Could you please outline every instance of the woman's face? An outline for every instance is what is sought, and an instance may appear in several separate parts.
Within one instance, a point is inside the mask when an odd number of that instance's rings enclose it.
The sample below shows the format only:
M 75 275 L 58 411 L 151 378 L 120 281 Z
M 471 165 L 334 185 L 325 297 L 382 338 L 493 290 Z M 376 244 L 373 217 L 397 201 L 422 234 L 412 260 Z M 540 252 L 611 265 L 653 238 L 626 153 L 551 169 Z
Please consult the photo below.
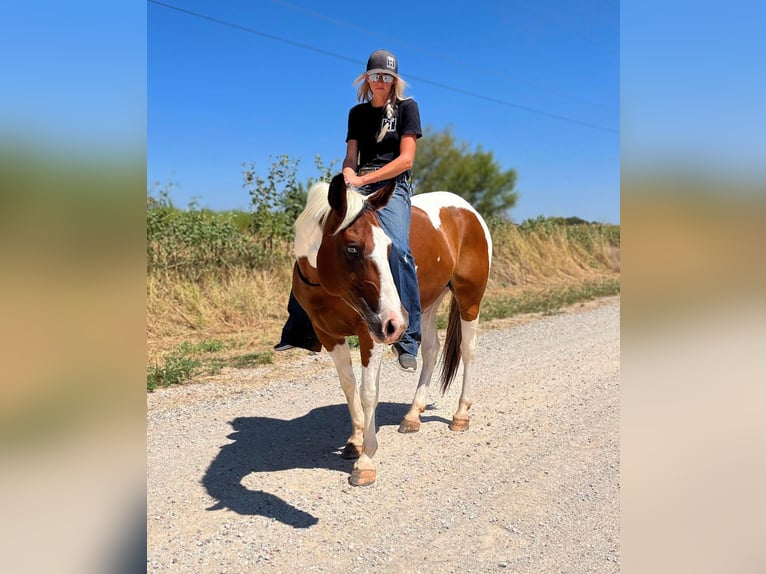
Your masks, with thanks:
M 374 96 L 378 96 L 380 98 L 387 98 L 397 79 L 392 74 L 374 73 L 371 74 L 367 74 L 367 79 Z

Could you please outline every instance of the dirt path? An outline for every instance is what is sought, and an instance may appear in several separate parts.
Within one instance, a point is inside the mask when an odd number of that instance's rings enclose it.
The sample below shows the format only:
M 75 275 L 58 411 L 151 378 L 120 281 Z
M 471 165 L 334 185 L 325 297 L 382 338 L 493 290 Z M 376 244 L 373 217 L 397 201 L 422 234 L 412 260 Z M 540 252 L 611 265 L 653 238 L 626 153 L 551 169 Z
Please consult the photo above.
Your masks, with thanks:
M 206 383 L 161 390 L 147 396 L 148 572 L 461 572 L 570 573 L 619 571 L 619 298 L 610 298 L 560 314 L 482 331 L 470 431 L 452 434 L 447 428 L 459 396 L 459 381 L 443 398 L 433 389 L 419 434 L 401 435 L 396 429 L 413 396 L 416 376 L 396 370 L 392 354 L 384 359 L 378 416 L 378 482 L 369 488 L 353 488 L 346 482 L 353 464 L 338 455 L 350 430 L 348 412 L 329 354 L 296 354 L 289 366 L 233 371 Z

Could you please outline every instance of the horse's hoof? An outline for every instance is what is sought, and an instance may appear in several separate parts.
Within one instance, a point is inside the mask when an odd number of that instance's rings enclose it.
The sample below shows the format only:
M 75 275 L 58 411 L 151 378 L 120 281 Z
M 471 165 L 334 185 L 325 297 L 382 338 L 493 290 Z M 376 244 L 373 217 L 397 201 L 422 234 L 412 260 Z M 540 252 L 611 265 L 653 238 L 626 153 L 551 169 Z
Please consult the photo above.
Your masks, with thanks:
M 418 432 L 420 427 L 420 420 L 412 420 L 404 418 L 401 422 L 397 432 L 404 433 L 411 433 Z
M 345 446 L 340 456 L 344 459 L 351 460 L 357 459 L 361 456 L 362 452 L 362 447 L 349 442 Z
M 469 429 L 469 418 L 458 418 L 453 416 L 453 420 L 451 425 L 449 427 L 450 431 L 461 432 L 465 431 Z
M 376 469 L 354 469 L 348 480 L 352 486 L 368 486 L 373 484 L 376 479 Z

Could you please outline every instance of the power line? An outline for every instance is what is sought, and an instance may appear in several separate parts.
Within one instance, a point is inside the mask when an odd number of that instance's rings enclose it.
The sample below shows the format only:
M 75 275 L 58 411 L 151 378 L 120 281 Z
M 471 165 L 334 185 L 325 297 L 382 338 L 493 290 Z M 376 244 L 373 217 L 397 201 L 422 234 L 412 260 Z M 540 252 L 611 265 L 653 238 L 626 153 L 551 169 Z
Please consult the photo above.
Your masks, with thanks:
M 551 118 L 560 120 L 602 131 L 618 134 L 619 130 L 565 116 L 510 102 L 497 98 L 486 96 L 451 86 L 408 74 L 408 78 L 413 78 L 420 81 L 440 88 L 487 101 L 511 107 Z
M 314 18 L 330 22 L 338 26 L 357 31 L 369 36 L 379 38 L 385 41 L 407 47 L 408 49 L 422 53 L 434 58 L 443 60 L 453 64 L 482 73 L 509 80 L 519 85 L 524 86 L 559 97 L 608 110 L 615 111 L 614 107 L 569 94 L 547 88 L 534 83 L 521 81 L 507 74 L 501 73 L 494 69 L 484 67 L 469 63 L 457 58 L 446 56 L 442 53 L 426 49 L 419 45 L 405 42 L 345 21 L 330 17 L 326 15 L 283 0 L 270 0 L 274 3 L 308 15 Z
M 217 24 L 286 44 L 361 66 L 365 65 L 364 61 L 326 50 L 313 46 L 264 32 L 251 27 L 245 26 L 197 12 L 155 0 L 147 0 L 147 2 Z M 408 74 L 408 77 L 433 86 L 460 94 L 532 113 L 598 130 L 617 134 L 619 130 L 565 116 L 518 104 L 497 98 L 487 96 L 424 78 Z
M 155 0 L 147 0 L 148 3 L 154 4 L 221 25 L 263 37 L 307 50 L 326 55 L 348 62 L 356 64 L 365 64 L 362 61 L 306 44 L 298 42 L 260 31 L 253 28 L 241 25 L 186 9 Z
M 618 53 L 615 49 L 607 46 L 603 46 L 598 42 L 594 41 L 592 37 L 589 33 L 583 31 L 581 27 L 559 11 L 555 12 L 553 15 L 537 3 L 533 3 L 534 7 L 530 8 L 528 4 L 515 0 L 515 5 L 534 17 L 539 19 L 580 40 L 598 48 L 606 50 L 613 54 Z M 573 7 L 578 6 L 573 3 Z

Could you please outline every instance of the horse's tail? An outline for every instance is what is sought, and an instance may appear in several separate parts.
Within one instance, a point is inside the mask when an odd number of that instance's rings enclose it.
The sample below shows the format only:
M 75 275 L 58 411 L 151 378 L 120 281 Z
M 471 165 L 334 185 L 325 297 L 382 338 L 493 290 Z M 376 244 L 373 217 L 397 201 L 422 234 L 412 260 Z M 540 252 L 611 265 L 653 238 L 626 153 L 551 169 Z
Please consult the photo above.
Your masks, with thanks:
M 445 341 L 442 354 L 441 381 L 441 391 L 443 395 L 447 391 L 455 377 L 461 360 L 461 353 L 462 333 L 458 303 L 453 293 L 450 308 L 450 309 Z

